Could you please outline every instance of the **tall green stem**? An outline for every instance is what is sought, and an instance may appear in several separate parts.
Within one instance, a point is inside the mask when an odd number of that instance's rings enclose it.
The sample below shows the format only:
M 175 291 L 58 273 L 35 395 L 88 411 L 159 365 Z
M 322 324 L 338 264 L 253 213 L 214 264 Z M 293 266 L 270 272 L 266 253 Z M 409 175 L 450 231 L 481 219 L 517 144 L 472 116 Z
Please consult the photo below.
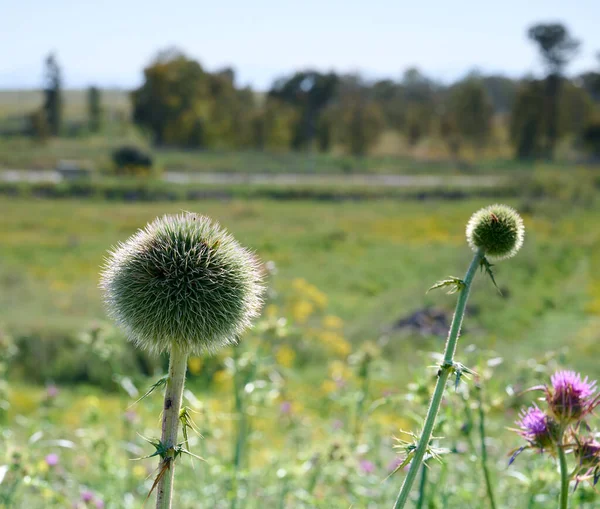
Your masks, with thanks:
M 159 471 L 162 475 L 157 486 L 157 498 L 156 509 L 171 509 L 175 466 L 175 448 L 177 444 L 180 413 L 187 366 L 188 353 L 173 343 L 171 350 L 168 378 L 165 391 L 162 421 L 162 429 L 161 442 L 167 452 L 161 459 L 159 465 Z
M 483 404 L 482 390 L 480 386 L 476 387 L 478 402 L 479 429 L 481 450 L 480 458 L 486 486 L 486 489 L 491 509 L 496 509 L 495 499 L 488 464 L 487 446 L 485 440 L 485 414 Z
M 559 509 L 568 509 L 568 501 L 569 481 L 568 468 L 567 464 L 566 455 L 564 448 L 562 444 L 562 436 L 561 439 L 557 449 L 558 449 L 558 455 L 560 471 L 561 481 L 561 487 L 559 499 Z
M 479 250 L 475 255 L 467 271 L 464 281 L 464 285 L 459 294 L 455 312 L 446 344 L 443 363 L 440 368 L 437 381 L 419 442 L 410 465 L 409 471 L 401 487 L 394 509 L 402 509 L 408 501 L 411 489 L 422 463 L 432 435 L 436 419 L 442 400 L 446 384 L 452 371 L 457 342 L 460 332 L 465 309 L 473 279 L 483 257 L 483 253 Z

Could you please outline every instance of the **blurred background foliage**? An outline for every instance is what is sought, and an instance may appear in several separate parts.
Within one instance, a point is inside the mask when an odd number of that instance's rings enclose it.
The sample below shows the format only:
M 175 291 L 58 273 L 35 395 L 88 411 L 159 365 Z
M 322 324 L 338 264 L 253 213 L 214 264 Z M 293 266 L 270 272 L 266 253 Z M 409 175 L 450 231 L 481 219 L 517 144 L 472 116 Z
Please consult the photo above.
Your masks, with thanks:
M 206 151 L 267 151 L 277 153 L 308 150 L 338 156 L 407 156 L 430 160 L 479 162 L 483 159 L 547 160 L 595 161 L 599 148 L 598 131 L 600 91 L 600 67 L 571 77 L 564 72 L 581 45 L 562 24 L 539 24 L 531 27 L 527 35 L 538 48 L 547 76 L 514 79 L 499 75 L 486 75 L 473 71 L 459 81 L 445 85 L 429 78 L 417 68 L 407 69 L 400 80 L 388 79 L 370 81 L 357 74 L 324 73 L 306 68 L 277 79 L 266 93 L 237 85 L 234 68 L 210 71 L 175 47 L 161 51 L 145 68 L 142 86 L 131 92 L 95 88 L 77 91 L 65 90 L 58 56 L 50 54 L 44 64 L 45 78 L 43 91 L 0 91 L 0 135 L 11 143 L 43 144 L 31 153 L 11 153 L 5 140 L 0 146 L 0 164 L 9 167 L 51 167 L 56 163 L 51 146 L 58 145 L 64 159 L 86 159 L 105 169 L 110 166 L 108 159 L 93 152 L 92 146 L 102 146 L 105 151 L 122 139 L 164 156 L 166 169 L 181 169 L 176 159 L 187 160 L 183 167 L 200 170 L 202 154 Z M 393 160 L 387 171 L 397 171 Z M 57 143 L 58 138 L 72 143 Z

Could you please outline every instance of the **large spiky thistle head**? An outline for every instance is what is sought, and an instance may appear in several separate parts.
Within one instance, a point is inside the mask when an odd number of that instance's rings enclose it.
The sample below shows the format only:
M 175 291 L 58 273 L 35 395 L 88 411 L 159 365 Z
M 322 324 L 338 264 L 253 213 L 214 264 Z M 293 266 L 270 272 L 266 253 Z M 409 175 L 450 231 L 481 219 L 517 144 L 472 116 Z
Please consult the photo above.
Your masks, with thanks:
M 174 342 L 190 353 L 210 351 L 235 342 L 259 312 L 263 290 L 258 260 L 252 253 L 240 246 L 234 238 L 210 218 L 192 213 L 159 217 L 111 251 L 102 272 L 101 283 L 109 313 L 124 329 L 131 340 L 140 347 L 155 352 L 167 351 Z
M 506 205 L 496 204 L 484 208 L 474 213 L 467 224 L 466 233 L 468 243 L 474 251 L 481 249 L 486 257 L 491 260 L 501 260 L 514 256 L 521 247 L 524 239 L 524 227 L 522 217 L 512 208 Z

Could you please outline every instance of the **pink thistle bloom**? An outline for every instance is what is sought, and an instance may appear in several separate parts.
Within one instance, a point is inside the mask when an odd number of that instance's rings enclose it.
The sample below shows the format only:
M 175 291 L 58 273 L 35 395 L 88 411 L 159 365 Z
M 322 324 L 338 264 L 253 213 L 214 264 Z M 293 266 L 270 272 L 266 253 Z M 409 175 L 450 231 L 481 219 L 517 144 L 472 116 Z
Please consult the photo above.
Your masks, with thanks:
M 57 386 L 53 384 L 47 386 L 46 391 L 46 395 L 48 399 L 53 399 L 57 397 L 59 392 L 59 390 Z
M 393 472 L 403 463 L 403 459 L 399 456 L 398 456 L 392 460 L 388 465 L 387 468 L 388 472 Z
M 363 459 L 359 463 L 360 470 L 365 474 L 370 474 L 374 472 L 375 470 L 375 466 L 371 461 Z
M 93 500 L 94 496 L 92 492 L 88 490 L 86 490 L 82 492 L 81 497 L 82 501 L 87 502 L 85 503 L 90 502 Z
M 592 411 L 594 407 L 598 404 L 598 400 L 594 396 L 596 389 L 596 381 L 588 381 L 587 377 L 582 379 L 580 374 L 573 371 L 565 371 L 557 371 L 551 378 L 551 388 L 546 387 L 547 400 L 551 410 L 558 420 L 565 422 L 578 421 L 585 415 Z
M 344 425 L 343 421 L 339 419 L 335 419 L 332 424 L 332 428 L 337 431 L 338 430 L 342 429 Z
M 138 413 L 133 410 L 128 410 L 123 414 L 125 419 L 128 423 L 134 424 L 133 423 L 137 422 L 138 418 Z
M 287 415 L 291 414 L 292 406 L 291 402 L 287 401 L 285 401 L 281 403 L 280 408 L 280 412 L 285 415 Z
M 51 453 L 52 454 L 48 454 L 45 458 L 45 461 L 48 466 L 51 467 L 57 466 L 59 462 L 59 458 L 57 454 Z
M 520 420 L 515 423 L 521 428 L 517 432 L 533 446 L 543 449 L 553 445 L 555 423 L 541 410 L 536 406 L 530 406 L 527 410 L 523 410 L 520 414 Z

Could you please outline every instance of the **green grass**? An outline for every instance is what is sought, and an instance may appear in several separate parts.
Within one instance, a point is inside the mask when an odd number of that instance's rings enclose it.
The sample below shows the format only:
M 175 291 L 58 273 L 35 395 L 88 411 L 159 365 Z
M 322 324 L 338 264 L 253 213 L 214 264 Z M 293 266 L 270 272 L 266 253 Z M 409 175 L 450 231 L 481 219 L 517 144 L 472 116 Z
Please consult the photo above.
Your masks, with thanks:
M 146 202 L 1 197 L 0 204 L 0 324 L 23 350 L 8 364 L 13 386 L 0 385 L 0 396 L 11 403 L 7 414 L 0 404 L 0 420 L 14 433 L 0 435 L 6 465 L 18 451 L 30 480 L 19 487 L 13 507 L 56 508 L 72 505 L 83 489 L 91 489 L 112 508 L 140 506 L 151 487 L 155 460 L 130 461 L 153 451 L 139 436 L 156 436 L 161 397 L 155 395 L 135 406 L 138 421 L 130 424 L 124 415 L 133 398 L 117 391 L 113 374 L 128 375 L 142 392 L 152 381 L 140 376 L 140 361 L 125 351 L 124 337 L 109 330 L 107 340 L 90 344 L 88 332 L 94 323 L 106 324 L 97 277 L 107 249 L 160 214 L 189 210 L 212 216 L 278 270 L 268 278 L 270 293 L 262 324 L 243 341 L 240 369 L 248 369 L 260 356 L 243 416 L 252 424 L 245 438 L 249 449 L 238 475 L 240 507 L 312 508 L 390 507 L 403 474 L 385 480 L 394 457 L 392 435 L 399 436 L 399 428 L 418 431 L 434 372 L 428 351 L 441 351 L 444 338 L 397 331 L 390 327 L 398 320 L 430 305 L 451 315 L 456 298 L 440 291 L 425 293 L 434 282 L 449 275 L 462 277 L 471 257 L 463 232 L 472 212 L 490 203 L 490 199 L 434 200 L 293 201 L 252 199 Z M 513 425 L 518 409 L 538 396 L 520 390 L 546 381 L 556 365 L 581 370 L 592 378 L 600 378 L 597 356 L 600 319 L 600 229 L 600 205 L 591 186 L 568 188 L 561 179 L 547 183 L 542 194 L 535 190 L 507 201 L 523 213 L 527 232 L 523 250 L 513 259 L 498 263 L 494 268 L 502 297 L 487 278 L 477 274 L 456 358 L 484 376 L 490 467 L 499 507 L 553 507 L 558 478 L 551 459 L 527 451 L 509 468 L 506 455 L 521 439 L 505 429 Z M 194 417 L 205 439 L 192 441 L 192 451 L 208 459 L 192 468 L 187 458 L 180 464 L 176 490 L 180 509 L 230 508 L 234 473 L 231 460 L 237 423 L 232 392 L 232 350 L 202 361 L 198 371 L 190 372 L 190 387 L 201 401 Z M 428 500 L 437 507 L 480 508 L 484 494 L 473 417 L 477 413 L 470 380 L 460 392 L 449 391 L 435 436 L 443 437 L 438 445 L 454 451 L 444 457 L 444 466 L 431 464 Z M 360 377 L 364 349 L 375 352 L 363 411 L 358 410 L 364 384 Z M 59 397 L 49 403 L 33 381 L 62 383 Z M 578 507 L 591 509 L 596 501 L 591 488 L 578 488 Z M 354 352 L 350 357 L 327 348 L 344 335 Z M 50 453 L 60 453 L 61 469 L 48 469 L 43 458 Z M 332 334 L 325 317 L 340 316 L 343 329 Z M 110 388 L 111 392 L 67 382 L 80 379 Z M 364 427 L 361 435 L 354 434 L 356 414 L 364 416 Z M 281 415 L 279 404 L 292 401 L 292 416 Z M 372 474 L 360 470 L 363 459 L 375 464 Z M 365 411 L 378 401 L 383 404 L 371 413 Z M 12 477 L 0 484 L 1 496 Z M 343 373 L 341 386 L 334 373 Z
M 347 320 L 347 331 L 354 340 L 377 339 L 397 319 L 430 304 L 450 309 L 451 302 L 436 293 L 426 295 L 425 290 L 436 280 L 449 274 L 461 275 L 467 265 L 469 252 L 464 240 L 464 226 L 471 212 L 489 202 L 481 200 L 451 202 L 435 201 L 400 203 L 391 201 L 326 203 L 319 202 L 217 201 L 135 204 L 69 200 L 59 201 L 4 199 L 0 204 L 0 255 L 3 287 L 0 321 L 14 331 L 57 325 L 78 327 L 104 315 L 96 282 L 105 251 L 159 214 L 190 210 L 213 216 L 266 261 L 272 260 L 279 269 L 272 285 L 282 291 L 292 278 L 304 278 L 328 295 L 332 312 Z M 594 279 L 591 258 L 600 241 L 600 233 L 588 227 L 600 218 L 600 207 L 577 208 L 567 203 L 560 209 L 545 201 L 536 203 L 526 215 L 527 243 L 517 260 L 497 265 L 499 285 L 508 290 L 502 299 L 482 277 L 476 283 L 472 303 L 482 311 L 472 318 L 478 337 L 493 331 L 503 345 L 521 344 L 529 350 L 526 338 L 534 327 L 548 327 L 547 320 L 556 320 L 556 315 L 584 324 L 589 281 Z M 521 208 L 519 201 L 510 203 Z
M 509 172 L 515 174 L 531 171 L 534 165 L 503 159 L 492 159 L 475 164 L 456 164 L 444 159 L 438 160 L 420 160 L 409 156 L 373 155 L 358 158 L 337 153 L 267 152 L 248 150 L 192 150 L 151 148 L 146 138 L 139 133 L 128 123 L 110 123 L 102 135 L 82 135 L 78 137 L 50 139 L 43 145 L 29 138 L 19 137 L 0 138 L 0 168 L 31 169 L 43 169 L 54 168 L 61 159 L 79 160 L 89 163 L 98 171 L 109 170 L 111 153 L 117 147 L 124 144 L 134 144 L 147 150 L 154 158 L 156 166 L 167 171 L 233 173 L 272 173 L 329 174 L 343 175 L 355 173 L 396 174 L 469 174 Z M 560 168 L 562 163 L 557 163 L 553 167 Z
M 0 122 L 8 117 L 20 116 L 34 111 L 43 104 L 43 94 L 41 90 L 17 90 L 5 89 L 0 91 Z M 87 116 L 87 89 L 72 89 L 64 91 L 64 114 L 67 120 L 85 120 Z M 102 105 L 108 113 L 121 112 L 129 115 L 130 107 L 130 100 L 127 91 L 115 89 L 102 89 Z

